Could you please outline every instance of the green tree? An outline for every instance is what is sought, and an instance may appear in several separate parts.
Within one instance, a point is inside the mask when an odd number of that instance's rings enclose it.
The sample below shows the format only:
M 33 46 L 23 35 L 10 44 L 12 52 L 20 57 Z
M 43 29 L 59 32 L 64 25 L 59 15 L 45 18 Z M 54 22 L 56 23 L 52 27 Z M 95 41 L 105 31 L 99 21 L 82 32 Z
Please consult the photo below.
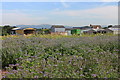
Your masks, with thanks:
M 12 28 L 15 28 L 15 26 L 12 27 L 8 25 L 5 25 L 2 29 L 2 36 L 6 35 L 10 35 L 11 33 Z

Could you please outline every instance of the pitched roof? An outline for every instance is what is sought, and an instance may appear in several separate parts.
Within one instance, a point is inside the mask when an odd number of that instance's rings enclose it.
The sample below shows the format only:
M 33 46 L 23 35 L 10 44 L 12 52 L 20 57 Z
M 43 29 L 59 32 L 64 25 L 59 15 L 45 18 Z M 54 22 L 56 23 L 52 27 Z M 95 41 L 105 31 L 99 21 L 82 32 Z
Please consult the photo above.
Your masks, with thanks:
M 57 28 L 66 28 L 62 25 L 52 25 L 52 27 Z
M 11 29 L 14 30 L 33 30 L 34 29 L 35 31 L 35 28 L 24 28 L 19 27 Z

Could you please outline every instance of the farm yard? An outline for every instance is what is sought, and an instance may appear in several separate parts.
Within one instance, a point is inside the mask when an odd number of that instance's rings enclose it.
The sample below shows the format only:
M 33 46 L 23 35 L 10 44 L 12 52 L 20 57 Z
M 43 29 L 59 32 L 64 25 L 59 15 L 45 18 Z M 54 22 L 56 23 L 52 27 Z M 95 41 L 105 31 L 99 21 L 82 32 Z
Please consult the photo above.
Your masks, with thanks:
M 107 34 L 101 35 L 102 34 L 98 34 L 94 35 L 73 35 L 69 36 L 55 35 L 40 35 L 34 36 L 36 35 L 28 36 L 13 36 L 3 37 L 1 38 L 2 42 L 2 50 L 1 48 L 2 56 L 2 68 L 7 71 L 7 73 L 2 75 L 3 78 L 118 78 L 118 35 L 110 34 L 111 35 Z

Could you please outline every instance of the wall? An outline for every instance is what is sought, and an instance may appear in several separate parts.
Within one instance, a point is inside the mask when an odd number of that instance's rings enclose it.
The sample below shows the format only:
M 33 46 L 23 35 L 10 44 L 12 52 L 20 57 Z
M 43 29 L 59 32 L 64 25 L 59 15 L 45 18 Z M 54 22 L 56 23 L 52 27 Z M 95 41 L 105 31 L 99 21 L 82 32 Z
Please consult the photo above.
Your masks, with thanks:
M 66 30 L 67 34 L 67 35 L 71 35 L 71 30 Z
M 65 32 L 65 28 L 55 28 L 55 32 Z
M 118 30 L 117 30 L 112 33 L 116 34 L 120 34 L 120 31 Z

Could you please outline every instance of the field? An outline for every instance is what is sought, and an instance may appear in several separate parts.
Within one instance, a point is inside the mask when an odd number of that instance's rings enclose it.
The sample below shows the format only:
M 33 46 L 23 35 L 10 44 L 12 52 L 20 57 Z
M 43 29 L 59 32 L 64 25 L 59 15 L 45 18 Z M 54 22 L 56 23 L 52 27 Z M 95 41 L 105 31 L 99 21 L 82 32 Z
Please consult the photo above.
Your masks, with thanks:
M 42 35 L 34 36 L 36 35 L 30 36 L 16 36 L 10 37 L 10 36 L 2 38 L 2 51 L 1 49 L 2 55 L 2 67 L 8 71 L 7 74 L 3 75 L 3 78 L 118 78 L 118 36 L 116 35 L 111 35 L 105 34 L 107 35 L 92 35 L 74 36 L 61 36 L 53 35 L 55 36 L 47 35 Z

